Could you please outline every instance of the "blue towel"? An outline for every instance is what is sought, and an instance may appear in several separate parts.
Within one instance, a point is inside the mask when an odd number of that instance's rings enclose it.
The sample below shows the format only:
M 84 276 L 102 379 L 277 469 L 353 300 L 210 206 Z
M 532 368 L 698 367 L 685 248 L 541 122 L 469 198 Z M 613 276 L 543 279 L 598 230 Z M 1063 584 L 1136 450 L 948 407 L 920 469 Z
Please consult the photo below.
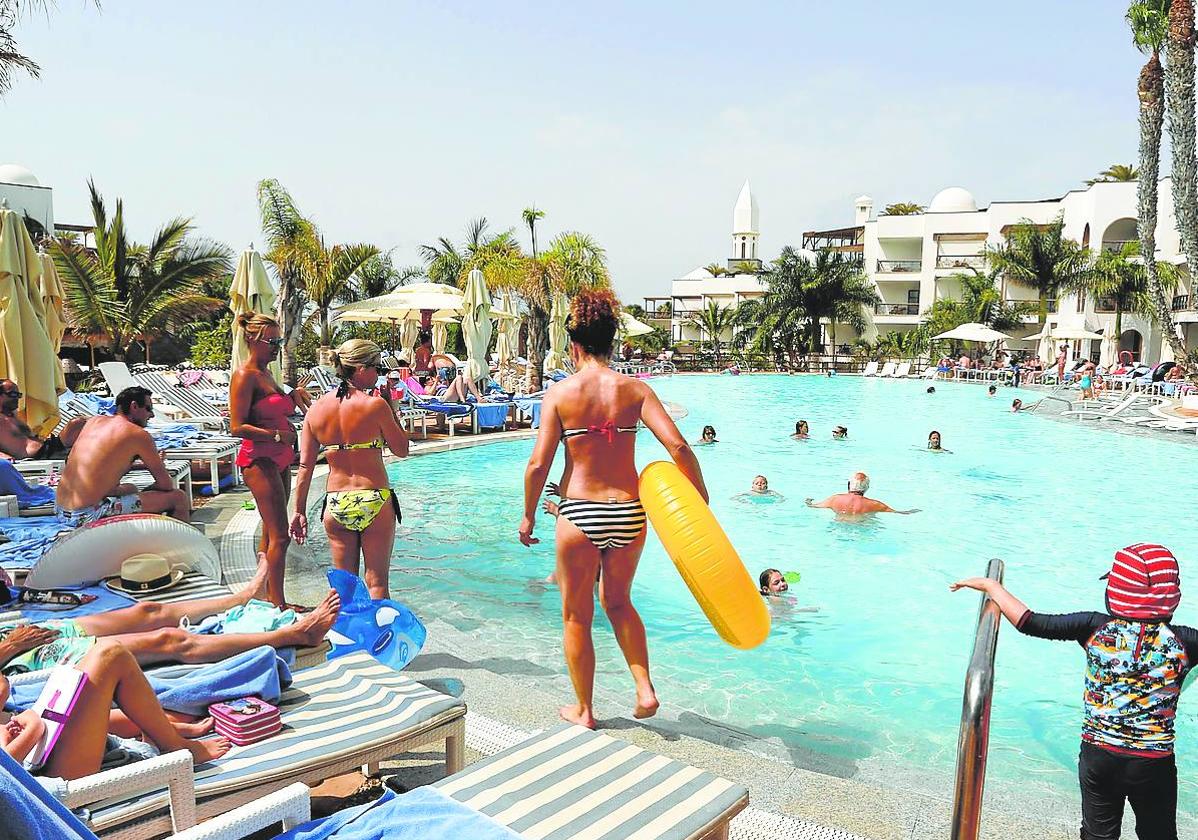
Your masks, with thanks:
M 466 415 L 472 410 L 470 405 L 461 403 L 443 402 L 437 399 L 433 399 L 424 402 L 418 403 L 418 407 L 444 414 L 451 417 Z
M 200 666 L 173 666 L 149 671 L 146 676 L 164 708 L 185 714 L 201 716 L 206 714 L 208 705 L 254 695 L 273 703 L 280 697 L 282 689 L 290 685 L 292 680 L 290 669 L 271 647 L 261 646 L 212 664 Z M 45 680 L 41 680 L 12 685 L 12 695 L 4 708 L 11 710 L 28 708 L 37 700 Z
M 507 418 L 509 409 L 507 404 L 474 403 L 474 406 L 479 428 L 490 428 L 503 427 Z
M 95 835 L 87 829 L 81 821 L 56 799 L 16 761 L 0 749 L 0 823 L 3 827 L 3 836 L 31 840 L 95 840 Z
M 200 439 L 206 438 L 209 434 L 187 424 L 168 424 L 160 426 L 153 426 L 149 428 L 157 449 L 161 450 L 173 448 L 182 448 Z
M 18 500 L 18 507 L 22 509 L 52 503 L 55 499 L 55 490 L 51 487 L 43 485 L 30 486 L 12 462 L 7 460 L 0 460 L 0 495 L 15 495 Z
M 22 617 L 35 623 L 49 619 L 68 619 L 126 608 L 135 604 L 135 600 L 117 593 L 102 585 L 85 587 L 71 587 L 64 590 L 81 594 L 97 595 L 97 600 L 69 610 L 57 610 L 47 609 L 43 606 L 32 604 L 23 604 L 19 607 Z
M 531 428 L 535 429 L 539 429 L 542 404 L 542 399 L 535 399 L 517 398 L 515 401 L 518 408 L 525 414 L 531 416 Z
M 75 401 L 84 405 L 94 414 L 106 414 L 110 415 L 115 413 L 115 398 L 109 398 L 101 397 L 88 393 L 82 394 L 74 394 L 73 397 Z
M 312 821 L 277 836 L 274 840 L 380 840 L 427 840 L 431 838 L 469 838 L 473 840 L 520 840 L 520 836 L 491 818 L 460 803 L 432 787 L 423 786 L 399 797 L 389 789 L 375 802 L 341 811 L 325 818 Z
M 9 537 L 10 542 L 0 544 L 0 566 L 16 568 L 31 568 L 45 553 L 58 535 L 65 531 L 74 530 L 54 517 L 9 518 L 0 519 L 0 532 Z

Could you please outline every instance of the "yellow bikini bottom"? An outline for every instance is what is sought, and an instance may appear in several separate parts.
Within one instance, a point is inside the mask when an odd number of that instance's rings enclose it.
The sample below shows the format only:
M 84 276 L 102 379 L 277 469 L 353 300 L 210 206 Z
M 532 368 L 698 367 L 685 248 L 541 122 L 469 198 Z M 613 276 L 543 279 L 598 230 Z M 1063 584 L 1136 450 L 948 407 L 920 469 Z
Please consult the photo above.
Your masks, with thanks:
M 397 522 L 402 521 L 398 500 L 390 488 L 377 489 L 338 491 L 328 492 L 325 498 L 324 508 L 341 526 L 350 531 L 361 532 L 369 527 L 388 503 L 392 506 Z

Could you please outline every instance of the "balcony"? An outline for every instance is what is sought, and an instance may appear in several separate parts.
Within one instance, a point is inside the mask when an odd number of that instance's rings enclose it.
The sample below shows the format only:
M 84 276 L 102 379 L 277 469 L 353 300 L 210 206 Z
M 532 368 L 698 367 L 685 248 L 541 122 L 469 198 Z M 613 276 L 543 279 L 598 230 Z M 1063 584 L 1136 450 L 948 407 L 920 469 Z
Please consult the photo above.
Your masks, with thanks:
M 1134 242 L 1138 244 L 1138 240 L 1104 240 L 1101 247 L 1103 252 L 1119 252 L 1126 246 Z
M 1004 303 L 1008 305 L 1023 304 L 1030 305 L 1033 311 L 1038 312 L 1039 306 L 1039 299 L 1029 299 L 1025 298 L 1019 299 L 1005 298 Z M 1047 299 L 1047 313 L 1051 314 L 1057 312 L 1057 299 Z
M 1116 313 L 1117 302 L 1115 297 L 1100 297 L 1095 299 L 1095 313 Z
M 1178 295 L 1173 298 L 1171 307 L 1172 311 L 1178 312 L 1191 310 L 1195 308 L 1195 296 L 1189 295 Z
M 886 303 L 876 303 L 874 309 L 876 315 L 918 316 L 920 312 L 918 303 L 902 303 L 898 304 Z
M 966 269 L 970 268 L 983 269 L 986 264 L 986 256 L 982 254 L 939 254 L 936 259 L 936 269 Z
M 922 260 L 878 260 L 876 267 L 877 273 L 915 273 L 921 271 L 922 265 Z

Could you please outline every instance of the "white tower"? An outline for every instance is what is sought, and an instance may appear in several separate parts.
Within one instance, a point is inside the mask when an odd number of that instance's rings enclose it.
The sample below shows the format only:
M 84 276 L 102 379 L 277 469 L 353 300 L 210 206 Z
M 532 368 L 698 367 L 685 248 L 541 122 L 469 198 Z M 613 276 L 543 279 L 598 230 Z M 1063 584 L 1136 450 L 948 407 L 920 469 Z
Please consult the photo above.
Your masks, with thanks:
M 855 210 L 855 218 L 854 225 L 861 226 L 868 222 L 872 213 L 873 205 L 873 199 L 865 194 L 856 199 L 854 204 Z
M 746 180 L 739 195 L 734 208 L 732 237 L 733 241 L 732 253 L 728 261 L 729 267 L 742 262 L 750 263 L 760 269 L 761 263 L 758 254 L 759 226 L 759 209 L 751 191 L 750 182 Z

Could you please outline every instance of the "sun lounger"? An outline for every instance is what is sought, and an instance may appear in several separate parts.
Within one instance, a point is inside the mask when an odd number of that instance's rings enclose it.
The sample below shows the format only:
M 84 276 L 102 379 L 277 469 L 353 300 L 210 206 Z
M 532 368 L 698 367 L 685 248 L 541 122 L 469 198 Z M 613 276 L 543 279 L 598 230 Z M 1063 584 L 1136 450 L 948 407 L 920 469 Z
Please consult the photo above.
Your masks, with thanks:
M 894 373 L 896 369 L 896 363 L 892 361 L 886 361 L 877 375 L 879 377 L 891 377 Z
M 279 700 L 284 727 L 280 734 L 244 747 L 234 747 L 225 757 L 194 768 L 195 816 L 203 820 L 298 782 L 313 783 L 430 743 L 445 741 L 447 773 L 458 772 L 463 762 L 465 704 L 459 699 L 440 694 L 387 667 L 363 653 L 355 653 L 294 673 L 294 682 Z M 104 836 L 130 838 L 155 837 L 171 828 L 167 793 L 160 791 L 130 795 L 127 783 L 110 793 L 94 776 L 71 783 L 72 807 L 91 804 L 90 828 Z
M 25 477 L 28 482 L 43 481 L 54 471 L 61 474 L 65 467 L 65 460 L 44 460 L 38 459 L 13 462 L 17 469 Z M 190 505 L 193 499 L 193 491 L 191 475 L 191 466 L 189 461 L 164 460 L 164 463 L 176 489 L 183 489 L 187 495 Z M 134 469 L 125 473 L 122 480 L 135 485 L 139 491 L 147 489 L 154 484 L 154 477 L 145 469 Z M 41 516 L 53 514 L 53 505 L 44 505 L 20 511 L 22 516 Z
M 911 362 L 900 362 L 897 366 L 893 374 L 894 378 L 907 378 L 910 374 L 911 366 Z
M 281 822 L 286 831 L 310 819 L 310 797 L 306 785 L 293 785 L 199 826 L 182 829 L 194 823 L 194 805 L 184 801 L 192 798 L 186 783 L 190 776 L 191 757 L 185 750 L 119 769 L 129 771 L 121 786 L 126 793 L 170 784 L 172 793 L 179 802 L 176 833 L 169 835 L 176 840 L 239 840 Z M 96 840 L 96 835 L 74 814 L 54 798 L 18 763 L 0 750 L 0 797 L 5 803 L 5 836 L 43 840 Z M 153 764 L 156 772 L 146 773 L 146 764 Z
M 748 790 L 734 783 L 602 733 L 565 723 L 501 752 L 433 785 L 437 790 L 490 817 L 524 837 L 551 840 L 613 840 L 637 838 L 680 840 L 687 838 L 727 838 L 729 820 L 748 805 Z
M 866 365 L 862 373 L 862 376 L 870 377 L 871 376 L 876 376 L 878 372 L 879 364 L 877 361 L 869 361 Z
M 186 388 L 181 388 L 168 382 L 162 373 L 154 371 L 134 375 L 136 383 L 150 390 L 154 395 L 172 406 L 183 419 L 201 423 L 205 426 L 219 430 L 228 430 L 228 418 L 219 414 L 216 405 Z
M 1079 419 L 1112 419 L 1117 417 L 1137 403 L 1142 402 L 1144 398 L 1142 394 L 1132 391 L 1125 397 L 1113 405 L 1108 404 L 1104 406 L 1083 407 L 1062 412 L 1061 417 L 1073 417 Z

